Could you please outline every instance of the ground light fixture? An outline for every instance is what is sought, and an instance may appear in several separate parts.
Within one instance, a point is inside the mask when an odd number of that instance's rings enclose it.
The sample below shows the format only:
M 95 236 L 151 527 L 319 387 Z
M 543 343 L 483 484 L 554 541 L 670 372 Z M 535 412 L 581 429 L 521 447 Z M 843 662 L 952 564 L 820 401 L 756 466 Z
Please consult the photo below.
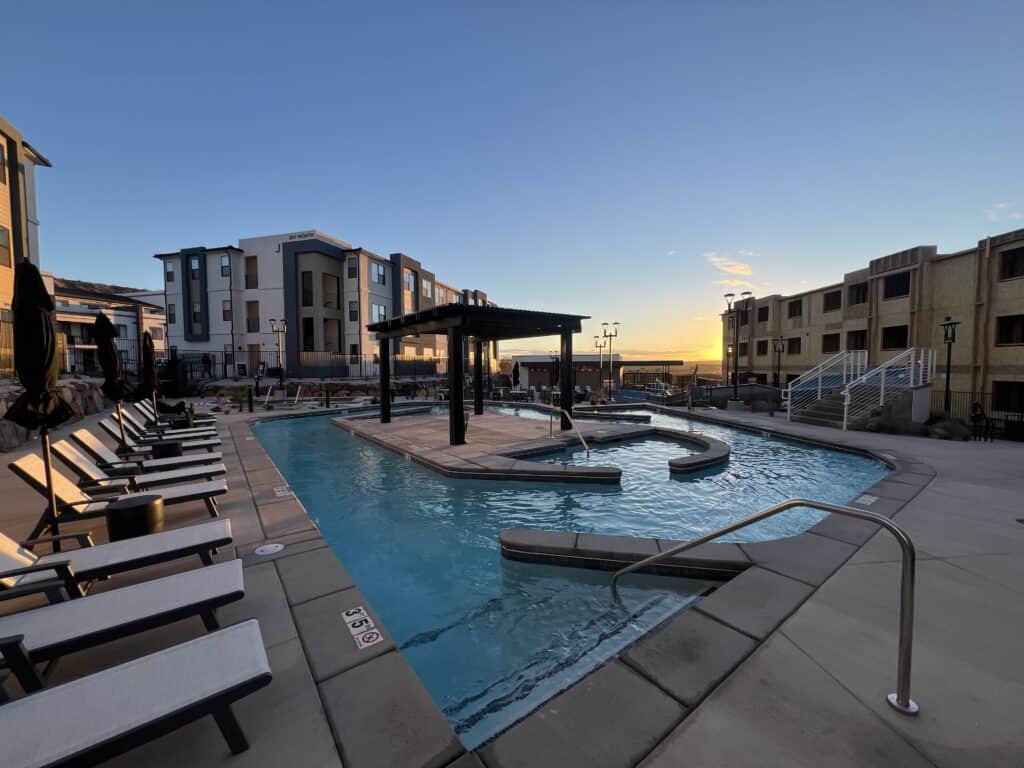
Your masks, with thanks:
M 945 376 L 944 409 L 945 413 L 949 415 L 951 407 L 951 367 L 952 347 L 956 341 L 957 329 L 961 322 L 952 320 L 950 316 L 946 316 L 944 321 L 940 324 L 943 330 L 944 339 L 947 349 L 947 356 Z

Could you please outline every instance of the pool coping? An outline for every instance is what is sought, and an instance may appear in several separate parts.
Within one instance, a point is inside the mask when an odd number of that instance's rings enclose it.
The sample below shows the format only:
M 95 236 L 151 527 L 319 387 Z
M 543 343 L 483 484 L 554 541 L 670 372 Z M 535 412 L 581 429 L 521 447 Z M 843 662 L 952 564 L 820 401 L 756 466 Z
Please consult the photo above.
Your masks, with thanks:
M 659 572 L 722 580 L 722 584 L 699 603 L 675 614 L 471 752 L 467 751 L 398 648 L 391 643 L 360 658 L 331 677 L 315 681 L 345 765 L 361 765 L 343 748 L 342 735 L 367 726 L 358 713 L 328 703 L 333 692 L 324 684 L 359 670 L 361 684 L 380 688 L 397 701 L 412 701 L 427 721 L 426 733 L 393 732 L 407 723 L 373 722 L 373 738 L 419 740 L 430 744 L 418 765 L 502 768 L 537 762 L 544 753 L 544 740 L 559 738 L 544 727 L 545 717 L 554 709 L 570 721 L 591 716 L 593 689 L 627 684 L 640 687 L 626 717 L 643 718 L 647 710 L 660 712 L 632 742 L 621 746 L 630 753 L 622 764 L 635 764 L 645 757 L 834 572 L 859 550 L 878 529 L 870 523 L 829 515 L 801 535 L 766 542 L 706 544 L 674 559 Z M 567 565 L 613 569 L 679 543 L 663 539 L 507 528 L 499 538 L 503 553 Z M 649 409 L 876 458 L 891 471 L 850 503 L 892 518 L 936 476 L 933 468 L 909 456 L 854 447 L 704 417 L 682 409 L 650 404 L 633 404 L 608 408 Z M 248 454 L 277 468 L 251 430 L 252 423 L 325 414 L 313 412 L 297 414 L 254 414 L 231 426 L 232 436 L 252 436 Z M 288 543 L 275 559 L 324 549 L 347 576 L 340 559 L 318 534 L 311 533 Z M 305 629 L 296 617 L 304 649 L 313 667 L 306 635 L 341 636 L 340 644 L 355 642 L 335 624 Z M 385 634 L 386 628 L 350 576 L 347 584 L 333 591 L 358 598 Z M 395 677 L 392 668 L 370 663 L 386 657 L 399 659 L 406 673 Z M 315 523 L 289 488 L 290 495 L 315 528 Z M 681 687 L 676 679 L 682 674 L 688 682 Z M 251 547 L 239 554 L 252 559 Z M 312 600 L 289 607 L 294 611 Z
M 399 445 L 361 428 L 360 422 L 368 417 L 362 414 L 357 417 L 338 416 L 331 419 L 332 425 L 413 461 L 444 476 L 456 479 L 471 479 L 545 482 L 619 484 L 622 471 L 616 467 L 594 467 L 563 464 L 544 464 L 525 459 L 556 452 L 576 445 L 578 437 L 572 432 L 557 433 L 553 438 L 522 441 L 497 452 L 471 457 L 459 457 L 431 450 L 429 454 Z M 682 474 L 704 470 L 729 461 L 731 449 L 728 444 L 717 439 L 677 429 L 646 425 L 617 425 L 624 428 L 615 432 L 600 430 L 589 433 L 586 439 L 592 444 L 604 444 L 654 436 L 666 438 L 700 447 L 701 453 L 673 458 L 666 463 L 672 474 Z

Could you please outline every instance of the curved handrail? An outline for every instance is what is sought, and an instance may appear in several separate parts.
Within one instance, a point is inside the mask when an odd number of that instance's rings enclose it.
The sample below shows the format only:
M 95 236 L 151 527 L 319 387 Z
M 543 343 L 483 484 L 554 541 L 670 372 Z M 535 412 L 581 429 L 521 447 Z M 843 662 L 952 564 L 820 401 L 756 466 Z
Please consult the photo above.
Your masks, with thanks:
M 886 695 L 887 702 L 896 710 L 907 715 L 917 715 L 919 707 L 910 696 L 910 685 L 913 627 L 915 568 L 916 554 L 912 541 L 904 531 L 883 515 L 865 510 L 822 502 L 803 499 L 789 499 L 709 533 L 633 563 L 615 572 L 612 577 L 611 588 L 615 602 L 621 602 L 617 590 L 617 580 L 624 575 L 748 526 L 795 507 L 808 507 L 840 515 L 864 520 L 878 524 L 890 532 L 896 539 L 902 549 L 902 566 L 898 649 L 897 692 Z
M 588 459 L 590 455 L 590 450 L 589 446 L 584 438 L 575 421 L 571 415 L 566 409 L 554 406 L 548 406 L 551 410 L 549 421 L 549 436 L 553 435 L 553 416 L 555 411 L 566 417 L 576 433 L 586 451 Z

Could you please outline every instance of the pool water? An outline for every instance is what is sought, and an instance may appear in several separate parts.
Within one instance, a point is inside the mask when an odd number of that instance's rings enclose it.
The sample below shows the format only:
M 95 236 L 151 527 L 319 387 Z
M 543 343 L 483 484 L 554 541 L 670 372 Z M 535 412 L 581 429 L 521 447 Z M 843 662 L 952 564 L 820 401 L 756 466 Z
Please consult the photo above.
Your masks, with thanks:
M 829 501 L 847 501 L 884 474 L 882 465 L 864 458 L 661 415 L 656 422 L 683 429 L 693 426 L 734 445 L 730 465 L 682 480 L 670 478 L 666 461 L 694 448 L 659 438 L 610 444 L 591 452 L 590 463 L 623 467 L 622 486 L 452 480 L 330 424 L 328 415 L 258 423 L 253 430 L 391 632 L 395 640 L 468 748 L 474 748 L 701 595 L 711 584 L 698 580 L 648 576 L 631 576 L 622 591 L 624 608 L 611 603 L 607 573 L 502 560 L 496 536 L 505 527 L 524 527 L 686 538 L 781 499 L 804 494 Z M 796 534 L 818 519 L 814 512 L 795 510 L 743 533 L 750 539 Z M 582 451 L 571 450 L 542 460 L 588 462 Z

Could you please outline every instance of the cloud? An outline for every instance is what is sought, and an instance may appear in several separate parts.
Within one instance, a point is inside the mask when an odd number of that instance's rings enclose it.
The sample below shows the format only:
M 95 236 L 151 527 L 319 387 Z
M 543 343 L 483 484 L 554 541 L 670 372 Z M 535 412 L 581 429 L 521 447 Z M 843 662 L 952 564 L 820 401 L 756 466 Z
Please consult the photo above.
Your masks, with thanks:
M 670 257 L 678 254 L 678 251 L 673 249 L 668 251 L 666 255 Z
M 725 278 L 713 282 L 716 284 L 731 287 L 743 287 L 754 288 L 755 284 L 750 281 L 732 278 Z
M 1009 221 L 1017 221 L 1024 220 L 1024 210 L 1021 210 L 1015 203 L 1009 202 L 1000 202 L 992 205 L 985 210 L 986 217 L 990 222 Z
M 708 252 L 704 254 L 709 263 L 717 270 L 726 274 L 743 275 L 752 275 L 751 267 L 747 263 L 733 259 L 715 252 Z M 755 255 L 752 251 L 740 251 L 739 254 L 747 257 Z

